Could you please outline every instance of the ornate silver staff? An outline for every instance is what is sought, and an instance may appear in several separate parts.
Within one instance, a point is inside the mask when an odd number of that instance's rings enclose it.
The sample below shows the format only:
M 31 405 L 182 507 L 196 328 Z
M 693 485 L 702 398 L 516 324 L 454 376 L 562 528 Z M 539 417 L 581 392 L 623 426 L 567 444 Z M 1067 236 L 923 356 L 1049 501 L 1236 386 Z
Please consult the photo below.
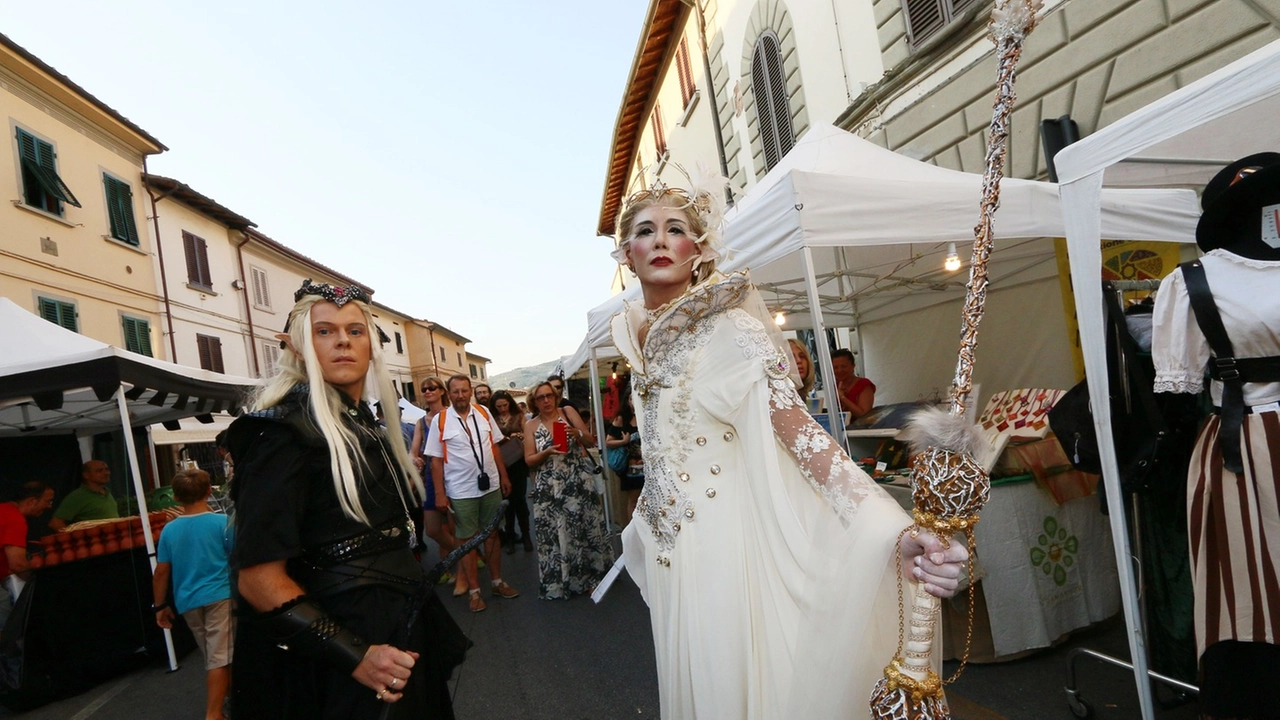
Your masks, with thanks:
M 1009 119 L 1015 99 L 1015 72 L 1026 35 L 1035 27 L 1041 0 L 997 0 L 989 25 L 998 60 L 997 92 L 990 124 L 979 219 L 975 232 L 970 274 L 962 315 L 961 338 L 954 381 L 955 389 L 948 410 L 926 410 L 915 415 L 907 432 L 909 444 L 920 452 L 914 457 L 912 480 L 914 524 L 902 532 L 915 536 L 922 530 L 930 530 L 946 545 L 954 532 L 964 532 L 970 548 L 969 575 L 971 580 L 976 549 L 973 531 L 980 510 L 990 496 L 989 476 L 977 459 L 983 452 L 984 440 L 974 424 L 963 413 L 971 389 L 978 327 L 984 310 L 988 280 L 988 262 L 992 247 L 992 219 L 999 205 L 999 191 L 1007 149 Z M 902 578 L 898 573 L 899 643 L 897 652 L 870 697 L 871 717 L 875 720 L 951 720 L 942 687 L 958 678 L 967 662 L 973 627 L 973 587 L 969 588 L 968 630 L 961 664 L 954 676 L 945 682 L 932 670 L 932 651 L 940 601 L 917 584 L 912 597 L 909 630 L 904 637 L 904 610 Z

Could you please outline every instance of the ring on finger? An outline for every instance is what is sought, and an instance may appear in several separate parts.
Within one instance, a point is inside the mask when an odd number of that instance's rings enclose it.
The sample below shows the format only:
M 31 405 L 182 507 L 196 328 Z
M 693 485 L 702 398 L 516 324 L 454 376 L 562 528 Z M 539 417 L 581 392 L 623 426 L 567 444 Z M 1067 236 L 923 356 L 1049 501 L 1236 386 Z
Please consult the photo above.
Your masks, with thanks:
M 399 682 L 399 678 L 393 677 L 389 684 L 389 687 L 393 689 L 395 688 L 397 683 Z
M 387 691 L 388 690 L 384 688 L 376 693 L 376 698 L 379 702 L 380 701 L 382 700 L 384 695 Z

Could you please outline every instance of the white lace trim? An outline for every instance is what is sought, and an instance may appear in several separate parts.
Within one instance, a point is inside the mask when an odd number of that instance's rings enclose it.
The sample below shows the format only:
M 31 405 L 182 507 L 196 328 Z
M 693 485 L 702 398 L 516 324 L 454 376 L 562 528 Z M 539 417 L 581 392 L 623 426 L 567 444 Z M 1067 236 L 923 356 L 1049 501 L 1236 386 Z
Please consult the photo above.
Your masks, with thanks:
M 1203 377 L 1190 374 L 1184 375 L 1162 373 L 1157 375 L 1154 381 L 1154 392 L 1161 393 L 1194 394 L 1203 391 Z

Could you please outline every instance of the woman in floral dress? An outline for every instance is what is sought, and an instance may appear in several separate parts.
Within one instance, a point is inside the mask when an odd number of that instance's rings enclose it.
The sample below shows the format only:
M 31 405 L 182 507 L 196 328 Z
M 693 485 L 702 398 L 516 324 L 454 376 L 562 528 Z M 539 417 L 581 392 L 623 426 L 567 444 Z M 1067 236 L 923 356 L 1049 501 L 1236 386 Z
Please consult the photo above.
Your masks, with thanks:
M 543 599 L 568 599 L 574 595 L 589 593 L 602 578 L 613 562 L 613 555 L 608 543 L 601 500 L 593 489 L 593 465 L 579 443 L 586 431 L 579 421 L 570 423 L 558 406 L 558 396 L 549 383 L 541 383 L 530 392 L 538 414 L 526 424 L 524 433 L 525 459 L 533 475 L 532 497 L 535 534 L 538 540 L 539 597 Z M 555 448 L 553 427 L 563 422 L 568 440 L 568 452 Z

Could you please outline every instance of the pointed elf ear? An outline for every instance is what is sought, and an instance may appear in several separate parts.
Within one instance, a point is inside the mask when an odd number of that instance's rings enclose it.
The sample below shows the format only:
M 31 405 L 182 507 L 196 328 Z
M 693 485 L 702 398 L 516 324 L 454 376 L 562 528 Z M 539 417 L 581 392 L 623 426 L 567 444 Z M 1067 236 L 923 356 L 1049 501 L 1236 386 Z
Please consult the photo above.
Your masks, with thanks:
M 292 344 L 292 340 L 291 335 L 284 333 L 279 333 L 274 336 L 280 341 L 281 350 L 287 348 L 291 350 L 296 354 L 298 354 L 298 350 Z

